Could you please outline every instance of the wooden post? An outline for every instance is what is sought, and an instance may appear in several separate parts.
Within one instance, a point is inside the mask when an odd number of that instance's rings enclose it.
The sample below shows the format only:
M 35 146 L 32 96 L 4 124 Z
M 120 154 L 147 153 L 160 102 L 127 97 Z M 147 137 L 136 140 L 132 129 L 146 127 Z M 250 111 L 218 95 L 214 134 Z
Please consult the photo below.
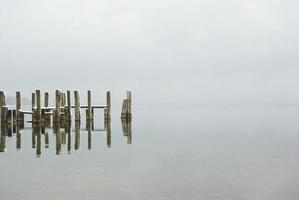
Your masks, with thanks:
M 74 91 L 75 103 L 75 121 L 80 121 L 80 100 L 79 93 L 78 91 Z
M 16 94 L 16 119 L 17 123 L 20 122 L 21 122 L 21 115 L 20 111 L 21 107 L 21 96 L 20 91 L 17 91 Z
M 127 118 L 131 119 L 131 114 L 132 116 L 131 111 L 131 91 L 127 91 L 127 98 L 128 102 L 127 109 Z
M 8 108 L 8 106 L 2 106 L 1 111 L 1 123 L 7 123 Z
M 56 90 L 56 103 L 55 118 L 55 123 L 59 123 L 60 124 L 61 108 L 61 92 L 58 90 Z
M 0 105 L 1 119 L 0 118 L 1 122 L 7 121 L 6 120 L 6 118 L 4 118 L 6 114 L 2 112 L 5 112 L 4 108 L 3 110 L 3 106 L 7 105 L 5 103 L 5 95 L 4 91 L 0 91 Z
M 36 113 L 36 119 L 38 120 L 36 120 L 39 124 L 41 121 L 41 92 L 40 90 L 36 90 L 36 108 L 37 106 Z
M 45 92 L 45 99 L 44 106 L 47 107 L 49 106 L 49 93 L 47 92 Z
M 107 109 L 104 110 L 105 114 L 105 120 L 110 120 L 111 116 L 111 111 L 110 113 L 111 109 L 111 95 L 110 91 L 107 91 L 106 94 L 106 99 Z
M 0 91 L 0 109 L 1 107 L 6 105 L 5 100 L 5 92 L 4 91 Z
M 67 90 L 67 121 L 70 122 L 71 122 L 71 94 L 70 90 Z
M 36 121 L 36 117 L 35 116 L 36 112 L 35 108 L 36 104 L 35 101 L 36 103 L 35 93 L 32 93 L 32 100 L 31 98 L 32 102 L 32 123 L 35 123 Z
M 47 109 L 46 108 L 49 107 L 49 93 L 47 92 L 45 92 L 44 99 L 45 97 L 44 102 L 44 107 L 47 107 L 44 109 L 43 110 L 43 117 L 46 125 L 49 126 L 50 124 L 51 119 L 50 115 L 45 115 L 45 111 L 46 112 L 50 111 Z
M 91 106 L 91 92 L 92 91 L 88 90 L 87 94 L 88 98 L 87 96 L 88 105 L 87 116 L 86 117 L 87 121 L 91 121 L 92 120 L 91 109 L 92 109 Z

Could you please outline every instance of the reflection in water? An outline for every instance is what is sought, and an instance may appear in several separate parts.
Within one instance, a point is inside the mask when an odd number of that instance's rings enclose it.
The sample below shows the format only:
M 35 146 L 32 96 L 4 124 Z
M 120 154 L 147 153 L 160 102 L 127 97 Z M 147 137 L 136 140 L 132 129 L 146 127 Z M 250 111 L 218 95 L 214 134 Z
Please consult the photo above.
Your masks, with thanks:
M 122 124 L 123 135 L 127 137 L 127 144 L 132 144 L 132 127 L 131 125 L 132 123 L 130 119 L 123 119 L 121 120 Z
M 27 134 L 22 135 L 23 132 L 27 132 L 31 130 L 31 148 L 35 150 L 36 156 L 39 157 L 42 155 L 42 151 L 50 147 L 50 141 L 55 142 L 55 147 L 57 155 L 61 154 L 62 148 L 64 145 L 66 148 L 68 153 L 70 154 L 72 149 L 72 145 L 74 145 L 74 150 L 80 150 L 81 135 L 86 133 L 87 139 L 87 149 L 90 150 L 92 149 L 92 144 L 93 134 L 99 134 L 99 132 L 106 133 L 106 142 L 107 148 L 111 148 L 112 139 L 111 132 L 111 121 L 105 121 L 104 125 L 104 129 L 94 129 L 94 125 L 93 122 L 86 122 L 86 130 L 80 130 L 80 123 L 75 123 L 73 129 L 74 127 L 74 132 L 72 132 L 72 127 L 71 123 L 60 124 L 58 123 L 52 128 L 46 126 L 41 124 L 34 124 L 32 128 L 28 128 L 24 129 L 24 126 L 15 126 L 12 124 L 1 124 L 0 143 L 0 152 L 5 152 L 7 144 L 7 137 L 11 137 L 16 139 L 15 144 L 15 148 L 20 151 L 22 147 L 22 138 L 25 142 Z M 124 135 L 128 138 L 127 144 L 132 144 L 132 136 L 131 123 L 130 121 L 122 120 L 122 127 Z M 72 138 L 72 133 L 75 134 Z M 54 147 L 54 145 L 51 146 Z

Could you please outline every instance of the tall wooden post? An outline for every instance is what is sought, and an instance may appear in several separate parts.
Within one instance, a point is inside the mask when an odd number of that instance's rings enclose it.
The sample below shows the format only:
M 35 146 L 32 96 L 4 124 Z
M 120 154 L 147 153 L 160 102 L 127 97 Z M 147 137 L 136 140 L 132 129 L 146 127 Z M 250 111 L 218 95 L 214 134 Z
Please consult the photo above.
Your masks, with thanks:
M 1 122 L 5 122 L 6 121 L 6 117 L 7 113 L 3 113 L 6 112 L 4 108 L 2 108 L 6 105 L 5 100 L 5 95 L 4 91 L 0 91 L 0 105 L 1 119 L 0 118 Z
M 55 123 L 59 123 L 60 124 L 61 108 L 61 92 L 58 90 L 56 90 L 56 99 L 55 97 L 56 103 L 55 118 Z
M 91 108 L 92 110 L 91 105 L 91 92 L 89 89 L 87 93 L 88 108 L 87 113 L 87 118 L 86 116 L 87 120 L 87 121 L 91 121 L 92 119 L 92 115 Z
M 36 108 L 37 106 L 36 111 L 36 118 L 38 123 L 42 122 L 41 121 L 41 92 L 40 90 L 36 90 Z
M 67 90 L 67 121 L 70 122 L 71 122 L 71 94 L 70 90 Z
M 21 96 L 20 91 L 16 91 L 16 119 L 17 123 L 20 122 L 21 122 L 21 115 L 20 111 L 21 107 Z
M 35 110 L 36 102 L 35 93 L 32 93 L 31 101 L 32 103 L 32 123 L 35 123 L 36 121 L 35 112 L 36 114 Z
M 75 121 L 80 121 L 80 100 L 79 93 L 78 91 L 74 91 L 75 103 Z
M 132 116 L 131 111 L 131 101 L 132 103 L 131 96 L 131 91 L 127 91 L 127 98 L 128 102 L 127 109 L 127 118 L 131 119 L 131 114 Z
M 47 92 L 45 92 L 44 97 L 44 105 L 45 109 L 42 110 L 43 118 L 45 121 L 45 123 L 48 127 L 50 124 L 51 117 L 50 116 L 45 114 L 45 112 L 47 112 L 50 110 L 46 108 L 50 107 L 49 106 L 49 93 Z
M 105 120 L 110 120 L 111 116 L 111 95 L 110 91 L 107 91 L 106 94 L 106 100 L 107 108 L 104 110 L 105 114 Z

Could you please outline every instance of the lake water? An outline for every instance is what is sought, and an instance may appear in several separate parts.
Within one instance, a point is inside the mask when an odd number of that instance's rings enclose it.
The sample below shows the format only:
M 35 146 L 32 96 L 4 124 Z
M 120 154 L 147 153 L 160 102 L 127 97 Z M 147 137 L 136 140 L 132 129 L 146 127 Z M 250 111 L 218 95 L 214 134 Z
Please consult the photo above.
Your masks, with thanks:
M 134 110 L 132 123 L 125 126 L 125 136 L 119 115 L 120 110 L 112 111 L 111 129 L 108 131 L 100 117 L 95 123 L 95 131 L 87 131 L 83 122 L 78 134 L 73 124 L 70 136 L 61 129 L 61 148 L 57 148 L 57 139 L 51 128 L 46 129 L 44 134 L 32 137 L 33 132 L 29 124 L 17 134 L 12 132 L 11 137 L 1 137 L 1 142 L 5 141 L 5 150 L 0 155 L 0 199 L 7 200 L 73 199 L 146 200 L 188 199 L 221 200 L 299 200 L 299 108 L 294 106 L 282 106 L 278 107 L 270 106 L 203 106 L 198 108 L 186 109 L 170 109 Z

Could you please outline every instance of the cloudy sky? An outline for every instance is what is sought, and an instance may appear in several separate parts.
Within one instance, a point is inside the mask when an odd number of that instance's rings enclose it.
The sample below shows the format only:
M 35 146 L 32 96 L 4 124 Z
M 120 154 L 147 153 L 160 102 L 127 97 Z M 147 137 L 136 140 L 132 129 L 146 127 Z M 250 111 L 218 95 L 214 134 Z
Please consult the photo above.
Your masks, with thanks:
M 13 94 L 17 88 L 29 96 L 31 91 L 38 88 L 51 91 L 57 88 L 103 91 L 110 89 L 116 98 L 120 98 L 127 88 L 131 88 L 140 105 L 158 104 L 162 105 L 231 104 L 295 104 L 299 102 L 299 26 L 298 1 L 292 0 L 172 0 L 29 0 L 0 0 L 0 89 Z

